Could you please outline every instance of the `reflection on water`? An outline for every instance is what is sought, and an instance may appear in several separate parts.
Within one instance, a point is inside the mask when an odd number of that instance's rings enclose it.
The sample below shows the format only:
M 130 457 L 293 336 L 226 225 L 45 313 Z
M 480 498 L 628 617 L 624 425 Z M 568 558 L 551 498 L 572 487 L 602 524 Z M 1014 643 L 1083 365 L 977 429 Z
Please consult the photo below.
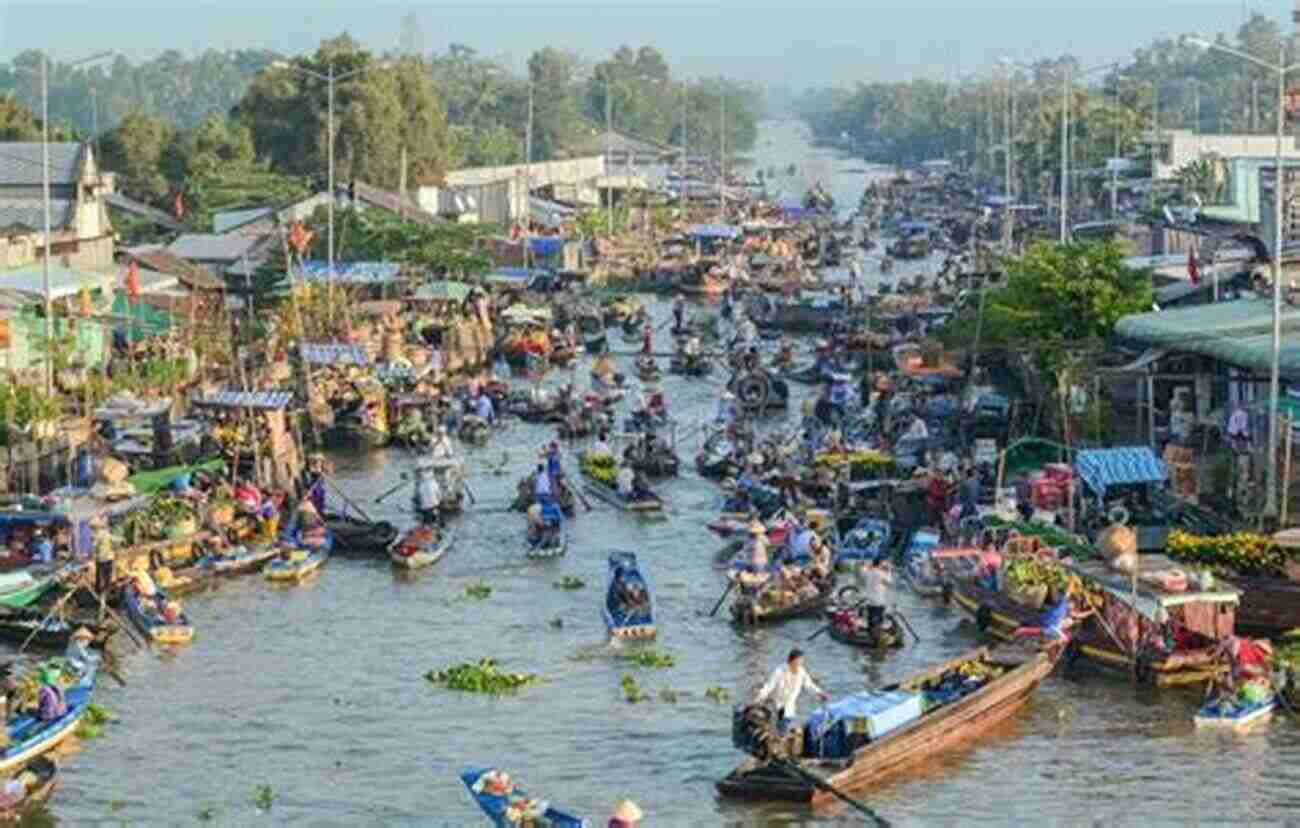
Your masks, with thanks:
M 793 645 L 801 645 L 818 680 L 837 693 L 886 684 L 970 647 L 976 639 L 954 611 L 901 592 L 897 601 L 923 641 L 883 656 L 859 654 L 823 635 L 807 643 L 820 622 L 804 618 L 773 629 L 736 632 L 719 616 L 705 617 L 724 587 L 711 561 L 719 542 L 702 527 L 717 503 L 716 490 L 691 472 L 667 485 L 670 519 L 651 523 L 597 504 L 573 520 L 570 552 L 560 561 L 536 565 L 524 559 L 519 541 L 523 517 L 502 512 L 524 465 L 550 433 L 540 426 L 516 425 L 489 448 L 468 451 L 477 508 L 456 523 L 457 545 L 444 560 L 427 570 L 396 575 L 386 562 L 335 558 L 308 585 L 272 590 L 260 577 L 243 578 L 186 601 L 199 633 L 193 646 L 159 655 L 127 655 L 129 688 L 105 685 L 97 695 L 122 720 L 68 761 L 53 810 L 67 824 L 183 825 L 211 809 L 213 824 L 478 825 L 479 817 L 455 774 L 465 764 L 500 764 L 532 791 L 603 825 L 613 801 L 629 795 L 642 805 L 652 826 L 861 824 L 850 814 L 813 815 L 797 805 L 721 802 L 712 785 L 742 758 L 730 745 L 730 705 L 704 696 L 709 687 L 725 688 L 733 702 L 759 683 Z M 1247 737 L 1197 734 L 1190 723 L 1198 693 L 1138 691 L 1122 679 L 1086 672 L 1050 678 L 1017 718 L 956 753 L 863 798 L 897 824 L 1283 821 L 1293 816 L 1299 749 L 1293 722 L 1284 716 Z M 606 550 L 613 547 L 636 549 L 657 593 L 661 648 L 677 657 L 671 669 L 639 670 L 608 655 L 600 613 Z M 344 491 L 374 517 L 408 525 L 405 491 L 374 504 L 413 464 L 407 452 L 393 450 L 335 456 Z M 428 670 L 483 657 L 544 676 L 546 682 L 517 696 L 494 699 L 436 690 L 421 677 Z M 839 172 L 861 164 L 833 158 L 798 141 L 792 123 L 766 123 L 758 156 L 763 167 L 823 159 L 831 190 L 841 207 L 856 205 L 864 176 Z M 677 416 L 692 420 L 712 406 L 720 379 L 689 384 L 670 376 L 664 382 Z M 624 674 L 633 674 L 653 700 L 629 705 L 618 688 Z M 252 796 L 258 785 L 270 785 L 275 801 L 267 814 L 258 814 Z M 487 600 L 472 600 L 464 590 L 482 579 L 493 588 Z M 563 591 L 552 584 L 567 574 L 586 581 L 584 589 Z M 506 475 L 490 473 L 505 449 L 516 467 Z M 664 688 L 679 691 L 676 704 L 658 699 Z M 680 449 L 689 469 L 695 437 Z M 668 306 L 648 296 L 661 320 Z

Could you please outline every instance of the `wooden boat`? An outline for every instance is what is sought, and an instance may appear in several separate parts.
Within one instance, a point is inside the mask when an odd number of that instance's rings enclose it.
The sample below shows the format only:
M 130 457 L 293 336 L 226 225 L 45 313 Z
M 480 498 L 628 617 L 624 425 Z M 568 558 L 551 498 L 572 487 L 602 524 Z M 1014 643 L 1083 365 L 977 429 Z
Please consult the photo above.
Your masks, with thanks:
M 816 594 L 798 598 L 793 602 L 777 605 L 767 605 L 761 597 L 771 588 L 765 588 L 751 594 L 741 593 L 733 602 L 731 606 L 732 622 L 740 626 L 752 626 L 779 623 L 796 618 L 821 615 L 826 609 L 832 599 L 833 584 L 819 589 Z
M 1274 693 L 1270 693 L 1266 700 L 1249 704 L 1230 701 L 1211 700 L 1204 703 L 1198 710 L 1193 719 L 1195 727 L 1200 728 L 1227 729 L 1242 732 L 1255 725 L 1269 720 L 1278 706 L 1278 696 Z
M 618 492 L 615 488 L 584 474 L 583 485 L 584 489 L 597 498 L 624 511 L 640 513 L 656 513 L 663 511 L 664 503 L 661 497 L 651 492 L 646 496 L 638 499 L 626 498 Z
M 515 816 L 528 816 L 529 824 L 551 828 L 589 828 L 587 821 L 551 807 L 547 802 L 532 799 L 521 789 L 509 782 L 506 790 L 495 789 L 492 783 L 499 773 L 496 769 L 477 768 L 464 770 L 460 776 L 476 803 L 487 816 L 494 828 L 513 828 L 521 824 L 521 819 Z
M 25 607 L 38 600 L 58 584 L 58 573 L 33 573 L 27 569 L 13 572 L 0 573 L 0 607 L 19 608 Z
M 537 472 L 533 472 L 520 481 L 516 487 L 516 497 L 510 506 L 513 511 L 525 512 L 534 503 L 534 479 Z M 575 514 L 576 504 L 576 496 L 570 487 L 562 482 L 557 499 L 561 507 L 562 513 L 567 517 L 571 517 Z
M 557 558 L 566 554 L 568 541 L 567 530 L 562 512 L 556 504 L 548 503 L 543 506 L 542 517 L 550 531 L 536 538 L 530 536 L 529 530 L 525 529 L 525 556 L 531 559 L 540 560 Z
M 941 579 L 928 573 L 931 557 L 941 538 L 940 532 L 931 528 L 927 527 L 913 531 L 903 552 L 901 578 L 917 593 L 924 596 L 937 596 L 943 593 L 943 583 Z
M 1158 592 L 1139 581 L 1136 603 L 1132 597 L 1129 577 L 1110 572 L 1101 563 L 1088 561 L 1066 566 L 1086 583 L 1100 584 L 1101 614 L 1112 619 L 1102 626 L 1096 614 L 1088 618 L 1074 631 L 1067 657 L 1071 662 L 1080 657 L 1099 667 L 1122 672 L 1161 688 L 1195 684 L 1201 684 L 1225 671 L 1226 665 L 1216 653 L 1216 641 L 1232 632 L 1231 620 L 1238 593 L 1234 588 L 1199 592 L 1192 590 L 1170 594 Z M 1004 592 L 993 591 L 978 579 L 968 578 L 955 580 L 948 593 L 959 609 L 972 619 L 980 632 L 1008 642 L 1019 627 L 1037 626 L 1042 610 L 1015 602 Z M 1142 649 L 1134 659 L 1131 642 L 1117 643 L 1107 626 L 1123 635 L 1125 630 L 1143 630 L 1144 640 L 1165 640 L 1165 628 L 1177 615 L 1184 629 L 1178 648 L 1171 652 Z M 1140 565 L 1146 572 L 1174 567 L 1173 561 L 1161 555 L 1142 555 Z M 1197 616 L 1188 616 L 1188 608 L 1208 608 Z M 1200 629 L 1201 621 L 1217 625 L 1215 630 Z M 1132 623 L 1116 623 L 1131 616 Z
M 0 612 L 0 640 L 19 643 L 27 642 L 27 646 L 47 650 L 62 650 L 66 648 L 73 632 L 80 627 L 86 627 L 93 635 L 92 646 L 102 648 L 116 631 L 117 627 L 110 622 L 100 623 L 92 616 L 78 622 L 75 617 L 66 619 L 55 616 L 49 616 L 45 610 L 23 609 Z
M 398 536 L 398 530 L 390 523 L 386 521 L 373 522 L 349 514 L 326 511 L 322 516 L 335 542 L 334 549 L 342 554 L 369 555 L 376 555 L 384 553 Z
M 1300 584 L 1285 578 L 1233 576 L 1223 579 L 1242 592 L 1235 619 L 1236 629 L 1244 634 L 1261 637 L 1274 638 L 1300 626 Z
M 661 379 L 662 372 L 653 356 L 638 356 L 635 363 L 635 368 L 638 378 L 644 382 L 655 382 Z
M 0 806 L 0 823 L 23 823 L 48 801 L 58 784 L 58 766 L 55 761 L 45 756 L 40 756 L 31 760 L 12 774 L 12 778 L 24 781 L 26 792 L 22 799 L 12 804 Z M 24 780 L 24 774 L 31 774 Z
M 34 715 L 26 712 L 17 714 L 7 722 L 9 744 L 0 750 L 0 772 L 11 773 L 21 766 L 57 747 L 72 735 L 86 712 L 95 683 L 96 669 L 92 666 L 64 691 L 67 710 L 64 715 L 48 722 L 42 721 Z
M 266 580 L 288 582 L 298 582 L 319 571 L 329 557 L 329 550 L 325 548 L 310 549 L 290 547 L 282 549 L 282 554 L 268 562 L 262 570 Z
M 654 603 L 648 582 L 639 568 L 636 555 L 630 552 L 614 552 L 608 556 L 606 592 L 602 615 L 611 636 L 618 638 L 650 639 L 656 637 L 657 629 L 655 624 Z
M 202 563 L 216 574 L 227 576 L 239 575 L 261 570 L 265 564 L 280 553 L 279 547 L 274 543 L 264 543 L 248 546 L 237 546 L 229 548 L 230 554 L 219 553 L 210 555 Z
M 819 709 L 800 732 L 798 750 L 774 737 L 762 742 L 754 739 L 772 727 L 762 722 L 762 713 L 775 718 L 769 707 L 737 709 L 733 723 L 733 742 L 755 755 L 715 785 L 723 797 L 810 802 L 815 807 L 833 804 L 835 800 L 815 783 L 822 781 L 846 793 L 870 787 L 953 750 L 1015 714 L 1054 667 L 1056 660 L 1043 653 L 1007 652 L 980 647 L 877 691 L 866 691 Z
M 437 527 L 426 525 L 420 525 L 409 530 L 389 552 L 390 559 L 395 566 L 407 569 L 416 569 L 430 566 L 442 559 L 450 548 L 453 541 L 453 533 Z
M 901 580 L 906 583 L 918 594 L 925 597 L 934 597 L 946 594 L 954 580 L 973 577 L 978 571 L 982 550 L 975 547 L 944 547 L 933 550 L 925 556 L 913 556 L 904 560 L 900 576 Z
M 835 604 L 828 606 L 826 611 L 829 622 L 827 632 L 835 640 L 861 648 L 881 651 L 903 647 L 905 643 L 905 633 L 898 621 L 890 615 L 886 614 L 889 625 L 875 631 L 869 630 L 861 614 L 855 607 Z
M 182 613 L 176 621 L 168 622 L 159 616 L 156 607 L 165 605 L 168 599 L 166 593 L 161 589 L 157 589 L 154 596 L 150 598 L 140 594 L 134 583 L 129 580 L 122 590 L 123 605 L 127 615 L 140 631 L 153 642 L 165 644 L 185 644 L 193 640 L 194 630 L 186 615 Z
M 836 570 L 842 572 L 850 571 L 865 562 L 873 561 L 887 549 L 892 538 L 892 526 L 888 521 L 867 517 L 859 520 L 850 531 L 846 533 L 835 546 L 833 559 Z

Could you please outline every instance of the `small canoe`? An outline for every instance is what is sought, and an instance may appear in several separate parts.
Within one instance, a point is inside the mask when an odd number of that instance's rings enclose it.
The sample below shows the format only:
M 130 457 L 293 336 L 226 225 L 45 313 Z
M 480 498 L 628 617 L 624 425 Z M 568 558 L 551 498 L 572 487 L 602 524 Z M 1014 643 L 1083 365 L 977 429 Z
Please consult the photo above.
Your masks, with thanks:
M 0 772 L 11 773 L 21 766 L 57 747 L 70 737 L 85 714 L 95 684 L 96 670 L 92 667 L 80 676 L 76 682 L 64 690 L 67 709 L 63 716 L 47 722 L 27 713 L 20 713 L 8 721 L 9 744 L 0 750 Z
M 328 548 L 320 548 L 312 550 L 301 548 L 290 548 L 286 553 L 269 561 L 262 570 L 266 580 L 288 582 L 298 582 L 319 571 L 329 556 Z
M 896 619 L 886 614 L 887 623 L 875 631 L 869 629 L 864 618 L 855 608 L 832 605 L 825 610 L 829 621 L 827 632 L 834 640 L 860 648 L 882 651 L 903 647 L 905 643 L 904 631 Z
M 476 803 L 487 816 L 493 828 L 513 828 L 525 824 L 555 828 L 589 828 L 589 824 L 584 820 L 553 808 L 546 801 L 533 799 L 524 791 L 511 783 L 505 775 L 495 769 L 476 768 L 464 770 L 460 776 Z
M 214 554 L 203 560 L 205 565 L 217 574 L 227 576 L 239 575 L 261 570 L 265 564 L 279 554 L 279 549 L 273 542 L 249 546 L 237 546 L 230 549 L 231 554 Z
M 820 615 L 824 612 L 832 597 L 832 590 L 828 588 L 813 595 L 782 605 L 769 605 L 761 599 L 762 591 L 754 595 L 742 594 L 731 605 L 732 622 L 740 626 L 754 626 L 779 623 L 796 618 Z
M 397 567 L 413 570 L 433 565 L 443 558 L 452 544 L 453 536 L 451 532 L 428 525 L 420 525 L 413 528 L 406 533 L 389 552 L 390 561 Z
M 58 783 L 58 767 L 55 761 L 44 755 L 31 760 L 24 766 L 13 773 L 11 778 L 22 782 L 25 788 L 25 792 L 20 800 L 6 805 L 0 805 L 0 823 L 22 823 L 49 800 Z
M 621 495 L 615 487 L 609 486 L 584 474 L 583 488 L 597 498 L 608 504 L 629 512 L 646 513 L 659 512 L 663 510 L 664 502 L 659 496 L 651 492 L 644 496 L 637 498 L 627 498 Z
M 700 356 L 695 362 L 688 364 L 684 357 L 675 355 L 670 358 L 669 373 L 690 377 L 705 377 L 713 372 L 713 362 L 707 357 Z
M 1208 701 L 1200 707 L 1193 720 L 1197 728 L 1227 729 L 1242 732 L 1255 725 L 1269 720 L 1278 706 L 1278 699 L 1275 693 L 1269 693 L 1266 699 L 1248 704 L 1234 700 L 1221 701 L 1215 700 Z
M 978 648 L 882 689 L 864 691 L 817 709 L 801 728 L 803 739 L 787 740 L 775 733 L 775 713 L 768 707 L 750 705 L 733 712 L 733 743 L 753 756 L 715 785 L 722 796 L 747 799 L 810 802 L 816 808 L 837 802 L 819 785 L 820 781 L 851 795 L 921 765 L 931 765 L 937 756 L 949 753 L 1019 711 L 1055 665 L 1055 659 L 1041 652 L 1006 651 Z
M 545 503 L 543 507 L 542 518 L 548 528 L 541 535 L 535 538 L 530 536 L 529 530 L 525 529 L 525 556 L 531 559 L 540 560 L 558 558 L 566 553 L 568 544 L 567 529 L 560 509 L 553 503 Z
M 163 590 L 157 589 L 152 597 L 142 595 L 133 582 L 128 582 L 122 589 L 123 604 L 127 615 L 142 633 L 155 643 L 170 644 L 188 644 L 193 638 L 194 630 L 183 612 L 176 621 L 169 622 L 162 618 L 158 609 L 167 603 L 167 595 Z
M 382 555 L 398 536 L 398 530 L 388 521 L 368 521 L 355 516 L 327 511 L 322 516 L 335 541 L 334 551 L 347 555 Z
M 606 594 L 602 614 L 610 635 L 616 638 L 649 639 L 656 637 L 657 629 L 655 623 L 654 604 L 649 585 L 638 564 L 636 555 L 631 552 L 613 552 L 608 556 Z

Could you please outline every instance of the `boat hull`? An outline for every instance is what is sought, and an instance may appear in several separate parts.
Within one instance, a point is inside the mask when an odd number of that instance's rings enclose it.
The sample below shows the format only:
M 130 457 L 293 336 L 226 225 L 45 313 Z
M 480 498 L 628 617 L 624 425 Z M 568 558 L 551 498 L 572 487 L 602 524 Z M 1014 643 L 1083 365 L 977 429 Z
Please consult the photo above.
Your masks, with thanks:
M 657 513 L 663 510 L 663 501 L 656 495 L 646 499 L 638 500 L 630 500 L 621 496 L 617 490 L 589 477 L 584 477 L 583 484 L 584 489 L 602 501 L 628 512 L 641 513 Z
M 266 564 L 263 570 L 264 577 L 270 581 L 291 583 L 301 581 L 320 570 L 327 559 L 329 553 L 319 550 L 308 553 L 306 558 L 297 561 L 280 559 L 272 560 Z

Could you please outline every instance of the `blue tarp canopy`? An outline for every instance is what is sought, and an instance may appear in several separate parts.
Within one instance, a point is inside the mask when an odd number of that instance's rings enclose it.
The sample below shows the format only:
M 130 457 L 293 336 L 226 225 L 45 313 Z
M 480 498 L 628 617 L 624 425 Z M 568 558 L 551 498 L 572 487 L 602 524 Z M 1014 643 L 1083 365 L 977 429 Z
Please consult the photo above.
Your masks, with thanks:
M 487 283 L 524 288 L 531 282 L 534 277 L 550 274 L 548 270 L 537 268 L 513 267 L 499 267 L 490 273 L 486 278 Z
M 307 363 L 323 365 L 353 365 L 364 366 L 369 364 L 370 360 L 366 350 L 361 346 L 353 344 L 333 343 L 302 343 L 299 348 L 301 358 Z
M 687 230 L 687 235 L 697 238 L 712 239 L 735 239 L 741 236 L 741 228 L 733 225 L 719 224 L 699 224 L 690 226 Z
M 364 284 L 378 284 L 395 282 L 399 274 L 401 266 L 397 263 L 385 262 L 334 262 L 334 280 L 341 283 Z M 329 281 L 329 265 L 327 261 L 309 260 L 303 263 L 301 274 L 302 279 L 307 282 Z
M 531 239 L 530 244 L 531 252 L 536 255 L 543 256 L 550 256 L 559 254 L 562 250 L 565 243 L 564 239 L 557 237 L 539 237 Z
M 210 397 L 193 400 L 195 405 L 219 408 L 246 408 L 272 410 L 284 409 L 292 403 L 294 396 L 292 391 L 255 391 L 223 390 Z
M 1164 481 L 1168 475 L 1167 466 L 1148 446 L 1079 450 L 1074 460 L 1074 466 L 1081 479 L 1102 499 L 1108 486 L 1153 483 Z

